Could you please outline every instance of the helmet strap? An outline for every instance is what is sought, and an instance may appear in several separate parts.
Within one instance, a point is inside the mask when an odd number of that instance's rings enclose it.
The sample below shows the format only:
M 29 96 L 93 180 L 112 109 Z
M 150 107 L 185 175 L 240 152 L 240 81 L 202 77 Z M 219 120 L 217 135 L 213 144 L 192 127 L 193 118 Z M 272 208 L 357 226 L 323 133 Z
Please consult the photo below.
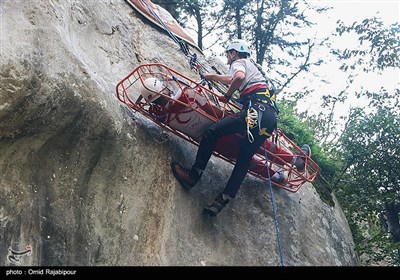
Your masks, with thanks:
M 228 51 L 228 54 L 231 61 L 233 62 L 235 57 L 237 56 L 237 51 L 235 51 L 235 55 L 233 57 L 231 54 L 232 51 Z

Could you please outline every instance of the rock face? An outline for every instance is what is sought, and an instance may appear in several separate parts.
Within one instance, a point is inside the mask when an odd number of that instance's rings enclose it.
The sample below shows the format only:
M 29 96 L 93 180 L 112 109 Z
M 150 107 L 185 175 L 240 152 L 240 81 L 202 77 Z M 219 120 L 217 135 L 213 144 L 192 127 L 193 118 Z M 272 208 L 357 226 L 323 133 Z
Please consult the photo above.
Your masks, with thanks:
M 296 194 L 274 188 L 275 209 L 280 235 L 276 234 L 272 198 L 269 188 L 265 183 L 250 176 L 246 178 L 236 199 L 215 218 L 205 216 L 201 210 L 223 189 L 233 166 L 217 158 L 212 158 L 199 184 L 190 191 L 183 190 L 171 173 L 169 164 L 172 158 L 189 165 L 194 160 L 196 147 L 163 131 L 154 124 L 123 106 L 115 97 L 115 84 L 141 63 L 160 62 L 197 79 L 190 69 L 186 58 L 172 39 L 138 14 L 124 1 L 50 1 L 1 1 L 0 141 L 0 266 L 51 266 L 186 266 L 219 265 L 270 266 L 280 265 L 280 255 L 288 266 L 357 265 L 357 257 L 352 248 L 353 242 L 347 222 L 339 206 L 331 208 L 321 201 L 312 185 L 304 185 Z M 206 63 L 200 53 L 199 60 Z

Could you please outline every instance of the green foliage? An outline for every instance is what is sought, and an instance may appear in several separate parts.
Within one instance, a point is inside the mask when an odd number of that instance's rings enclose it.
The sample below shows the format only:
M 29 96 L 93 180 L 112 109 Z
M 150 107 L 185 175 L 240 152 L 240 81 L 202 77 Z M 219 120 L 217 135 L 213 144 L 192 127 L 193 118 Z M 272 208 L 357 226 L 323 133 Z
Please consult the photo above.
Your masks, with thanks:
M 351 219 L 348 219 L 355 244 L 356 244 L 355 249 L 359 254 L 361 261 L 364 265 L 376 265 L 387 266 L 389 265 L 398 266 L 400 262 L 400 242 L 394 242 L 390 235 L 386 234 L 382 234 L 382 225 L 380 217 L 377 213 L 371 213 L 367 219 L 363 219 L 353 212 Z
M 388 108 L 380 108 L 374 113 L 368 114 L 360 110 L 353 117 L 340 142 L 343 153 L 343 164 L 347 167 L 339 187 L 338 196 L 344 206 L 350 214 L 357 213 L 358 220 L 353 227 L 360 227 L 364 233 L 367 229 L 371 237 L 367 243 L 363 235 L 356 240 L 363 245 L 358 247 L 360 252 L 369 254 L 379 247 L 379 252 L 388 251 L 394 241 L 387 238 L 389 232 L 380 226 L 378 231 L 371 226 L 364 228 L 362 221 L 370 221 L 372 214 L 376 216 L 385 216 L 387 211 L 387 203 L 398 202 L 400 198 L 400 172 L 399 168 L 400 164 L 400 116 Z M 372 260 L 379 261 L 380 255 L 374 253 Z
M 344 209 L 352 230 L 357 251 L 365 264 L 380 264 L 383 260 L 383 264 L 400 265 L 400 232 L 399 215 L 400 209 L 392 206 L 400 204 L 400 117 L 399 102 L 400 90 L 396 89 L 392 92 L 388 92 L 384 87 L 379 91 L 362 91 L 355 94 L 358 98 L 362 97 L 369 101 L 368 106 L 355 108 L 351 111 L 346 127 L 337 144 L 337 153 L 341 155 L 341 172 L 337 174 L 336 194 Z M 381 72 L 387 68 L 396 68 L 400 66 L 399 54 L 400 48 L 399 23 L 394 24 L 389 27 L 385 27 L 380 19 L 372 18 L 346 27 L 340 21 L 337 30 L 339 35 L 353 32 L 359 36 L 360 47 L 353 49 L 335 50 L 336 55 L 343 61 L 342 70 L 352 72 L 361 70 L 365 72 Z
M 321 169 L 321 174 L 326 180 L 331 181 L 338 170 L 338 167 L 336 163 L 336 159 L 332 159 L 324 150 L 321 146 L 319 142 L 315 140 L 315 135 L 312 130 L 311 131 L 307 118 L 301 121 L 298 115 L 295 110 L 296 103 L 292 101 L 282 100 L 279 103 L 279 108 L 280 112 L 279 116 L 278 127 L 292 140 L 300 146 L 305 143 L 309 145 L 312 149 L 312 157 L 317 163 Z

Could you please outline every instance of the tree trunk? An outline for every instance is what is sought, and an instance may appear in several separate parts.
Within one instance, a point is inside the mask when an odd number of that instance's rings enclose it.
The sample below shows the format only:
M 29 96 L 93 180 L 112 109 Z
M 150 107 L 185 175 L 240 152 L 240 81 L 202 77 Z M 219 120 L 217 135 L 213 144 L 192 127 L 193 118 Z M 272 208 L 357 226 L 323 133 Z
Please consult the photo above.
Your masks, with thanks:
M 386 212 L 388 227 L 388 229 L 392 236 L 395 242 L 400 242 L 400 226 L 399 217 L 400 207 L 400 203 L 392 203 L 394 202 L 386 204 Z
M 198 42 L 198 47 L 201 49 L 203 49 L 203 41 L 202 43 L 203 37 L 203 21 L 201 15 L 200 9 L 199 7 L 195 7 L 195 17 L 197 22 L 198 30 L 198 34 L 197 38 Z

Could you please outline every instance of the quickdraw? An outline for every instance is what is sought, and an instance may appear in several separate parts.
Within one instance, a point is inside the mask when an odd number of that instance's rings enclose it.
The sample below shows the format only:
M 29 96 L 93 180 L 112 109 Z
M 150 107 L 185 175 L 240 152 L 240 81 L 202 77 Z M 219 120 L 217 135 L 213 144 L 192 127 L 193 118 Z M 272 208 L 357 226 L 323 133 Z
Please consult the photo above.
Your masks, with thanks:
M 247 133 L 248 139 L 250 143 L 253 143 L 254 141 L 254 137 L 251 132 L 250 130 L 257 126 L 258 118 L 258 111 L 251 107 L 250 106 L 247 110 L 246 115 Z

